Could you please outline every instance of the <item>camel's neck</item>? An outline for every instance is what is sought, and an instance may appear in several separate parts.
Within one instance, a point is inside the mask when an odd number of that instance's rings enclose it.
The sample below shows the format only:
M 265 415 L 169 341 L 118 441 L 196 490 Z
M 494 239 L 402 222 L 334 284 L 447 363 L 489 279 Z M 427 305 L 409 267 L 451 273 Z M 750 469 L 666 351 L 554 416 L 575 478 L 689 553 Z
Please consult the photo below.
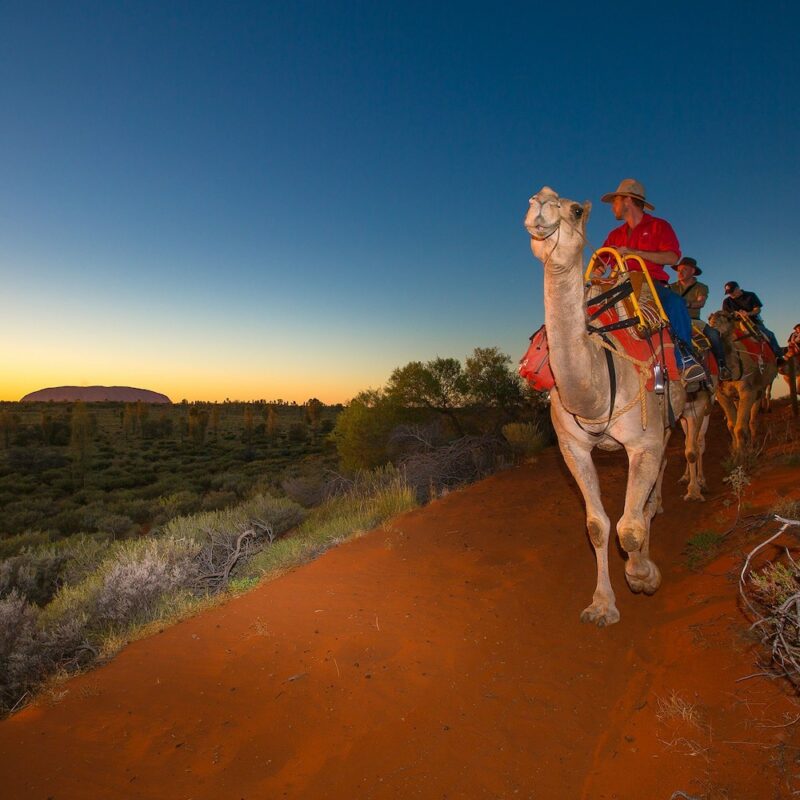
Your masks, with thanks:
M 737 350 L 735 343 L 734 336 L 732 330 L 724 333 L 720 332 L 720 338 L 722 343 L 726 364 L 735 376 L 735 379 L 741 379 L 743 372 L 743 367 L 741 359 L 741 355 Z
M 598 396 L 597 385 L 607 387 L 607 380 L 604 374 L 600 383 L 597 379 L 598 372 L 607 370 L 605 359 L 591 342 L 587 333 L 587 317 L 585 307 L 582 263 L 568 267 L 551 264 L 545 267 L 544 291 L 545 315 L 551 366 L 563 404 L 571 412 L 593 417 L 608 405 L 608 396 Z

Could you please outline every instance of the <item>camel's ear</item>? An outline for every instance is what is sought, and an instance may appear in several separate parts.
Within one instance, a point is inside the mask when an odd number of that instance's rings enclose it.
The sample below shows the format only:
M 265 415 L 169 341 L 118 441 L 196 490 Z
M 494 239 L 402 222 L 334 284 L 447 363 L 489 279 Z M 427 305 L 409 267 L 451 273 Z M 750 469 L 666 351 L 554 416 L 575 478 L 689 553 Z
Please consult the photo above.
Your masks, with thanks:
M 591 212 L 592 206 L 592 202 L 588 200 L 583 203 L 583 217 L 584 223 L 588 221 Z

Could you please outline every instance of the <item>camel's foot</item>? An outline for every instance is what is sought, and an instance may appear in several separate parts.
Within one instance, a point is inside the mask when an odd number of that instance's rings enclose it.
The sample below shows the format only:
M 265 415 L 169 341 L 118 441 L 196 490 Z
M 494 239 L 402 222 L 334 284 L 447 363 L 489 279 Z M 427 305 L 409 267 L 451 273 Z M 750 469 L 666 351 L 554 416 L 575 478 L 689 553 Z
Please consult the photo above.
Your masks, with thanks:
M 626 564 L 625 576 L 631 590 L 636 593 L 642 592 L 648 595 L 655 594 L 661 583 L 661 575 L 660 571 L 654 562 L 647 558 L 638 558 L 636 563 L 630 558 Z
M 595 601 L 592 604 L 583 610 L 580 617 L 581 622 L 588 623 L 590 622 L 595 624 L 599 627 L 603 627 L 614 624 L 619 621 L 620 615 L 614 603 Z
M 688 483 L 689 481 L 689 475 L 687 470 L 681 477 L 680 477 L 678 482 L 681 483 Z
M 704 502 L 705 498 L 699 488 L 695 489 L 690 488 L 687 492 L 683 497 L 684 501 L 689 500 Z

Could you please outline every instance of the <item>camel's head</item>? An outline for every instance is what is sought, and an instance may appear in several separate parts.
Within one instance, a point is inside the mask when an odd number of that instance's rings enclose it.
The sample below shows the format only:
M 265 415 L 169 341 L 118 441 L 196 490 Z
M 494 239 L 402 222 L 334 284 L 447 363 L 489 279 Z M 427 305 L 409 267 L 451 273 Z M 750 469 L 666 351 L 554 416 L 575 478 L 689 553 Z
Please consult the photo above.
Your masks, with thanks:
M 724 337 L 729 336 L 734 330 L 738 321 L 736 315 L 724 310 L 720 310 L 711 313 L 708 319 L 709 325 L 717 330 Z
M 524 224 L 531 237 L 531 247 L 534 255 L 546 264 L 551 261 L 564 265 L 579 260 L 586 242 L 585 235 L 586 224 L 591 210 L 591 205 L 588 201 L 583 204 L 560 197 L 550 187 L 544 187 L 530 199 L 528 212 Z

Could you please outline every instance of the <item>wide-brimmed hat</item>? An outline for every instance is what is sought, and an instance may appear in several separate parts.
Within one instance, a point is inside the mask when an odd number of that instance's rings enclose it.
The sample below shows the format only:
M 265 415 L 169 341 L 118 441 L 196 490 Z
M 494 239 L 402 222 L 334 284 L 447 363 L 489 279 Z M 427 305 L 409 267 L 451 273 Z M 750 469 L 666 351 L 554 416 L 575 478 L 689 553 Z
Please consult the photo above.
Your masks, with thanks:
M 696 259 L 689 257 L 683 257 L 678 263 L 672 266 L 673 269 L 677 270 L 681 265 L 685 264 L 693 267 L 696 275 L 702 274 L 702 270 L 698 267 Z
M 601 199 L 602 202 L 611 202 L 615 196 L 628 196 L 642 201 L 645 207 L 651 210 L 655 210 L 655 207 L 644 198 L 646 197 L 644 186 L 639 182 L 631 178 L 623 179 L 615 192 L 604 194 Z

